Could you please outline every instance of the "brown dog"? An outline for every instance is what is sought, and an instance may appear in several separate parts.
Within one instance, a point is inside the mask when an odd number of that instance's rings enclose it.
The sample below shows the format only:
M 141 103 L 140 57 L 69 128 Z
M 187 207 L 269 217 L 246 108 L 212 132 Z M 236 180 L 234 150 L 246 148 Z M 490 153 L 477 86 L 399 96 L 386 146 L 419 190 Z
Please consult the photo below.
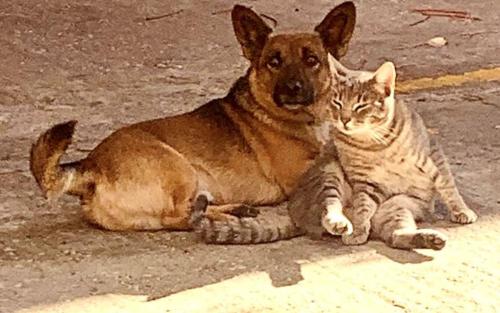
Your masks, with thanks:
M 314 136 L 313 126 L 328 97 L 331 75 L 327 59 L 328 51 L 337 58 L 345 54 L 355 23 L 355 7 L 350 1 L 333 9 L 316 28 L 315 32 L 273 35 L 271 29 L 258 15 L 248 8 L 236 4 L 232 11 L 233 26 L 244 55 L 251 63 L 248 73 L 236 82 L 226 97 L 214 100 L 187 114 L 143 122 L 120 129 L 105 139 L 84 159 L 72 163 L 59 165 L 59 161 L 71 141 L 76 122 L 72 121 L 54 126 L 43 134 L 32 147 L 30 165 L 33 175 L 47 198 L 54 198 L 63 193 L 79 196 L 86 216 L 91 222 L 111 230 L 133 230 L 162 229 L 183 230 L 190 229 L 189 218 L 192 201 L 200 193 L 210 194 L 211 205 L 207 212 L 214 218 L 225 218 L 242 204 L 253 205 L 271 205 L 284 200 L 318 153 L 320 144 Z

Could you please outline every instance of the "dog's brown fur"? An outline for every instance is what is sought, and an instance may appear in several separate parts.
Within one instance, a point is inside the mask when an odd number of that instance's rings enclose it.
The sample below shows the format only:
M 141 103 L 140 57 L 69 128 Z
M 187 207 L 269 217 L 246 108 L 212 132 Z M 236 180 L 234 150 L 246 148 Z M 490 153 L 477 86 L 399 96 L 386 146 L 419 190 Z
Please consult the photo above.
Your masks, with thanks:
M 71 141 L 76 122 L 72 121 L 54 126 L 39 137 L 31 151 L 31 171 L 46 197 L 52 199 L 65 192 L 80 197 L 85 215 L 90 221 L 110 230 L 176 229 L 185 230 L 190 228 L 189 219 L 191 204 L 197 195 L 206 191 L 213 198 L 207 212 L 213 219 L 226 219 L 232 217 L 228 214 L 243 203 L 251 205 L 266 205 L 279 203 L 285 199 L 319 151 L 319 145 L 311 129 L 325 106 L 332 78 L 327 60 L 327 51 L 339 58 L 344 54 L 354 26 L 354 6 L 349 2 L 335 8 L 312 33 L 271 35 L 272 30 L 250 9 L 238 5 L 232 10 L 233 26 L 244 55 L 252 63 L 247 73 L 236 82 L 226 97 L 212 101 L 187 114 L 143 122 L 120 129 L 101 142 L 86 158 L 76 162 L 59 165 L 60 159 Z

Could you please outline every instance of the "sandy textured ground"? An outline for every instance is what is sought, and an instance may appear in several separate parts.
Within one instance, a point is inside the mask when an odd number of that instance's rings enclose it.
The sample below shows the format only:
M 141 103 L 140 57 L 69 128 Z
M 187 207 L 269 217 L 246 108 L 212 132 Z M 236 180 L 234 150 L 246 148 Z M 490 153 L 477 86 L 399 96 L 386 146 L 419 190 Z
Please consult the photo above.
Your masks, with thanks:
M 68 160 L 81 157 L 114 129 L 132 122 L 191 110 L 209 99 L 223 95 L 235 79 L 244 72 L 247 65 L 232 34 L 228 10 L 233 1 L 104 1 L 55 1 L 16 0 L 0 3 L 0 56 L 3 61 L 0 73 L 0 313 L 76 299 L 62 306 L 49 306 L 47 312 L 94 312 L 159 312 L 336 312 L 494 312 L 500 310 L 500 210 L 500 83 L 493 82 L 423 91 L 401 96 L 421 112 L 429 127 L 438 134 L 449 157 L 460 188 L 470 204 L 481 214 L 478 223 L 461 228 L 439 219 L 435 225 L 449 236 L 448 246 L 441 252 L 392 250 L 377 242 L 354 248 L 341 246 L 337 240 L 316 242 L 303 238 L 260 246 L 209 246 L 198 243 L 191 233 L 144 232 L 138 233 L 112 233 L 93 228 L 82 221 L 76 200 L 68 197 L 51 206 L 43 200 L 28 171 L 28 150 L 33 139 L 51 124 L 70 119 L 80 120 L 75 143 L 69 150 Z M 423 17 L 409 9 L 438 6 L 434 1 L 385 1 L 366 0 L 357 2 L 359 10 L 358 26 L 345 62 L 352 67 L 372 69 L 388 58 L 397 64 L 400 80 L 500 66 L 499 1 L 440 1 L 439 8 L 468 10 L 483 20 L 473 22 L 434 17 L 420 25 L 408 26 Z M 278 28 L 310 30 L 334 5 L 331 1 L 247 1 L 257 10 L 279 20 Z M 446 36 L 448 45 L 439 49 L 421 45 L 434 36 Z M 170 17 L 146 22 L 143 17 L 161 15 L 170 12 L 176 13 Z

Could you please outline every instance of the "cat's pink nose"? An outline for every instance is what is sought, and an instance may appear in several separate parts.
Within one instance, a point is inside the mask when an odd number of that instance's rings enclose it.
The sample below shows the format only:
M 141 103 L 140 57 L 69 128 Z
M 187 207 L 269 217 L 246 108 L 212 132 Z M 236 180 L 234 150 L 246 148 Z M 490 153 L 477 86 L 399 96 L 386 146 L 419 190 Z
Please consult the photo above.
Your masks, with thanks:
M 341 116 L 341 118 L 340 118 L 343 124 L 345 125 L 349 122 L 351 121 L 351 117 L 349 116 Z

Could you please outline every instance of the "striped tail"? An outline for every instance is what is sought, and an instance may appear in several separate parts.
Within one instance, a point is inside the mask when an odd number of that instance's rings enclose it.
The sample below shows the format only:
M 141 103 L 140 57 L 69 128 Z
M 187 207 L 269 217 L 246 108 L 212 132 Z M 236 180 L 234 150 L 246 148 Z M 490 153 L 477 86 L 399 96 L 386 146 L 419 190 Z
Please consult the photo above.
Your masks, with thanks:
M 212 220 L 204 213 L 208 205 L 208 201 L 205 195 L 198 196 L 193 205 L 190 221 L 191 225 L 203 242 L 210 244 L 249 244 L 268 243 L 277 241 L 290 239 L 304 234 L 304 232 L 295 226 L 289 216 L 281 216 L 274 212 L 277 216 L 262 218 L 252 218 L 246 217 L 223 220 Z

